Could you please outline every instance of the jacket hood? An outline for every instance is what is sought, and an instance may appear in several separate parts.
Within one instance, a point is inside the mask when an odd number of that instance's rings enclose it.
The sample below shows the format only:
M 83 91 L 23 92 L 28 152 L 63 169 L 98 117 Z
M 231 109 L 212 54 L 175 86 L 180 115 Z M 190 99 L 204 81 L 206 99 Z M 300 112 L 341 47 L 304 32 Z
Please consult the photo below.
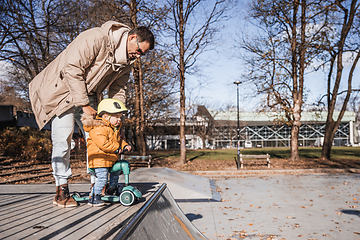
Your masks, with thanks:
M 130 27 L 124 24 L 114 21 L 108 21 L 104 23 L 101 27 L 108 30 L 108 31 L 113 27 L 124 27 L 128 29 L 130 32 L 131 28 Z
M 88 132 L 93 128 L 99 126 L 105 126 L 109 125 L 101 118 L 97 116 L 95 119 L 94 119 L 92 115 L 83 113 L 81 116 L 81 121 L 83 124 L 84 129 L 87 133 Z

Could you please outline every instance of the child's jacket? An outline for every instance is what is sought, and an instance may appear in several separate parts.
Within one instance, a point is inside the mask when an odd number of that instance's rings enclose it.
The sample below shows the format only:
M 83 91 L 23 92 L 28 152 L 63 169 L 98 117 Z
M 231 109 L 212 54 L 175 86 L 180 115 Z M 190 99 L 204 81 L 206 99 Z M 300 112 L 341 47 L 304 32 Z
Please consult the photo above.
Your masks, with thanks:
M 89 133 L 89 137 L 87 140 L 87 146 L 88 160 L 89 168 L 93 168 L 112 167 L 118 159 L 118 155 L 114 152 L 120 148 L 123 149 L 127 144 L 120 136 L 120 131 L 114 129 L 108 121 L 99 117 L 95 119 L 90 115 L 83 114 L 81 120 L 84 126 L 84 130 Z

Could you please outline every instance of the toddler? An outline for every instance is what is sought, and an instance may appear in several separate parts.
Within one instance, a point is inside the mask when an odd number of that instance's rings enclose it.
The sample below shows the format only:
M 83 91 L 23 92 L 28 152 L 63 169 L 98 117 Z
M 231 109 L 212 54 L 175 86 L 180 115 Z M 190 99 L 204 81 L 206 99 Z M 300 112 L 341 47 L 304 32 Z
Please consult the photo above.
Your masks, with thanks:
M 101 193 L 108 181 L 109 172 L 118 159 L 118 154 L 119 154 L 126 150 L 131 152 L 131 146 L 123 140 L 120 134 L 120 130 L 122 123 L 121 118 L 124 112 L 129 111 L 122 102 L 116 99 L 107 98 L 101 101 L 98 106 L 97 115 L 95 119 L 90 115 L 83 114 L 81 119 L 84 126 L 84 130 L 90 134 L 87 140 L 88 166 L 95 174 L 96 180 L 91 190 L 88 205 L 95 206 L 101 206 L 105 204 L 101 199 Z M 110 173 L 109 186 L 106 192 L 111 193 L 115 191 L 117 187 L 120 171 Z

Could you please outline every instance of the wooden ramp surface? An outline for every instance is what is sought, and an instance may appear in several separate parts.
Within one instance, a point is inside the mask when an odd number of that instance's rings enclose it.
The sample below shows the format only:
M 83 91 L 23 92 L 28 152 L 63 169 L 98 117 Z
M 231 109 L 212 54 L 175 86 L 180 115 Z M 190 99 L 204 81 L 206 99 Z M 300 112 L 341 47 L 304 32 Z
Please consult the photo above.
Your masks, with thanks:
M 44 184 L 30 185 L 1 185 L 0 188 L 1 201 L 0 206 L 1 217 L 0 222 L 0 233 L 1 239 L 101 239 L 105 239 L 116 233 L 129 219 L 132 215 L 138 211 L 157 189 L 160 185 L 157 183 L 132 183 L 132 185 L 138 187 L 143 194 L 143 198 L 136 205 L 129 207 L 122 206 L 120 203 L 113 203 L 103 207 L 92 207 L 87 205 L 87 202 L 81 202 L 79 206 L 75 208 L 63 208 L 53 205 L 52 201 L 55 194 L 55 185 Z M 90 184 L 70 184 L 70 191 L 77 191 L 83 194 L 88 194 Z

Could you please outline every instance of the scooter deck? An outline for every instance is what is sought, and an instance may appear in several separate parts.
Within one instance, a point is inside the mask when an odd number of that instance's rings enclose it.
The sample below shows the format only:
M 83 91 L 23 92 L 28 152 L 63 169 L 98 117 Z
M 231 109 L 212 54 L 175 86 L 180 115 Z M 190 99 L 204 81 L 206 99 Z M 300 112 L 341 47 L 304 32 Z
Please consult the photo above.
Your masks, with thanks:
M 102 196 L 101 199 L 102 201 L 111 202 L 120 202 L 120 197 L 118 196 L 112 196 L 108 195 L 110 196 Z M 74 200 L 78 202 L 79 201 L 87 201 L 89 200 L 89 196 L 85 196 L 83 197 L 75 196 L 76 195 L 72 196 Z

